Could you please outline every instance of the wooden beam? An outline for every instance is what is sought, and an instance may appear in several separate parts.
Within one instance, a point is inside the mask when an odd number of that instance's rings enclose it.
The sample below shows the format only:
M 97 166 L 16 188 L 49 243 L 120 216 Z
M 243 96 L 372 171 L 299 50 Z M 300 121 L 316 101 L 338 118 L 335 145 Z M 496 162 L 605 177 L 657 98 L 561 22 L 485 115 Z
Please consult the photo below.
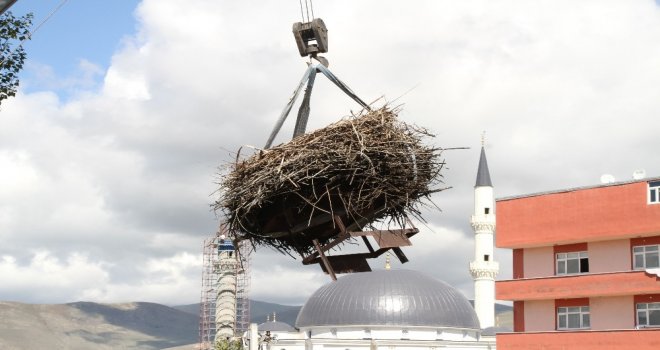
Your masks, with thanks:
M 397 257 L 401 263 L 405 263 L 409 261 L 408 259 L 400 248 L 396 247 L 397 248 L 391 248 L 391 249 Z
M 366 236 L 362 236 L 363 241 L 365 244 L 370 253 L 374 253 L 374 250 L 371 244 Z
M 335 273 L 330 263 L 322 250 L 320 245 L 317 239 L 313 239 L 314 246 L 315 246 L 323 264 L 325 266 L 325 270 L 329 273 L 333 281 L 337 280 Z

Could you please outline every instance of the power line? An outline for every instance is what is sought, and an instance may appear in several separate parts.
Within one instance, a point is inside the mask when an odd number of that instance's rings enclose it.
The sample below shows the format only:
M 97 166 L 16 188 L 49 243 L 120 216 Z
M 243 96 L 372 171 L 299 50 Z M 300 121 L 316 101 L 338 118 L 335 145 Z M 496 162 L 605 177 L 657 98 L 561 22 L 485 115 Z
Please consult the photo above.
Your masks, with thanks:
M 305 0 L 305 6 L 307 17 L 307 22 L 309 22 L 309 11 L 308 2 L 309 1 Z
M 34 30 L 30 32 L 29 36 L 30 38 L 58 11 L 62 7 L 69 1 L 67 0 L 62 0 L 40 23 L 36 26 Z
M 62 0 L 43 20 L 28 33 L 27 37 L 20 41 L 19 45 L 13 48 L 6 57 L 8 58 L 12 56 L 17 49 L 21 47 L 27 39 L 31 39 L 34 34 L 57 12 L 58 12 L 60 8 L 68 2 L 68 0 Z M 0 60 L 0 67 L 4 64 L 6 59 Z

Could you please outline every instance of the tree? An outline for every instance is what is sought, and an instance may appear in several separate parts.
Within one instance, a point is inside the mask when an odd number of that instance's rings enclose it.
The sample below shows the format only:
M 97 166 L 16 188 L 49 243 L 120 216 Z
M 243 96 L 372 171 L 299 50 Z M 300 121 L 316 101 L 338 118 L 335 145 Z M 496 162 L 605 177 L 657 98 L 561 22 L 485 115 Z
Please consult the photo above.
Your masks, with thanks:
M 22 44 L 24 41 L 30 39 L 30 28 L 32 24 L 33 14 L 29 13 L 21 17 L 16 17 L 8 11 L 0 16 L 0 104 L 6 99 L 15 95 L 19 84 L 18 73 L 22 70 L 26 54 Z
M 243 348 L 242 341 L 239 339 L 220 339 L 216 341 L 215 346 L 215 350 L 242 350 Z

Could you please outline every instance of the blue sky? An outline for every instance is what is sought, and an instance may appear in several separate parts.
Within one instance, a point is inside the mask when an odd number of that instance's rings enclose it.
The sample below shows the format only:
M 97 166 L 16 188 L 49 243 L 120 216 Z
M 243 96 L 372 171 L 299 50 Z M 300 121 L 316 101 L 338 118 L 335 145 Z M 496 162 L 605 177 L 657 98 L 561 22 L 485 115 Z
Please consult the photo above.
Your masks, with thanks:
M 76 74 L 81 60 L 86 60 L 104 69 L 108 67 L 114 52 L 120 47 L 123 38 L 135 32 L 136 22 L 134 16 L 134 11 L 139 2 L 138 0 L 121 0 L 117 1 L 97 0 L 69 0 L 51 17 L 41 26 L 32 39 L 24 44 L 28 57 L 21 79 L 25 84 L 24 93 L 44 89 L 35 70 L 35 65 L 46 65 L 51 67 L 56 77 L 65 78 Z M 59 0 L 19 0 L 9 9 L 14 15 L 20 16 L 30 12 L 34 13 L 33 28 L 40 24 L 63 1 Z M 66 90 L 57 93 L 66 95 Z

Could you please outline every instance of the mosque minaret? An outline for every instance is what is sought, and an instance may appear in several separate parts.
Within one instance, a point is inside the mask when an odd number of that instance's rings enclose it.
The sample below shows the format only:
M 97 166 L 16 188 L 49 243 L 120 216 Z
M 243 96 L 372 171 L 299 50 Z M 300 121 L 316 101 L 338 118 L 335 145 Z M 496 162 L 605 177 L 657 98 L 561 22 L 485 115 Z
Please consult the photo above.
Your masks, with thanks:
M 474 307 L 482 329 L 495 326 L 495 278 L 499 271 L 499 265 L 494 259 L 494 235 L 496 223 L 494 194 L 482 139 L 482 145 L 474 193 L 474 212 L 470 222 L 475 234 L 475 257 L 468 267 L 474 280 Z

